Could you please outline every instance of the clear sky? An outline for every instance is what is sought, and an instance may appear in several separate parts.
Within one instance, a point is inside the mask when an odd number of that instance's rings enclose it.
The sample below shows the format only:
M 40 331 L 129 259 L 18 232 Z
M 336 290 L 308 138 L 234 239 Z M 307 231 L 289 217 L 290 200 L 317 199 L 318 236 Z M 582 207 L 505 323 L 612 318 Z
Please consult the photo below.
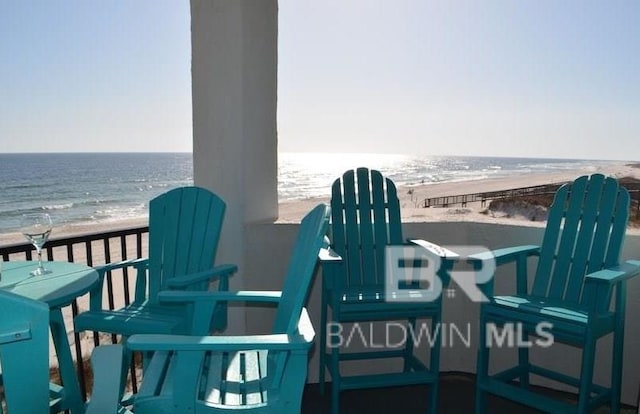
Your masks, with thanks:
M 640 160 L 640 2 L 636 0 L 440 0 L 279 0 L 278 132 L 280 151 L 354 151 L 457 155 L 518 156 Z M 36 151 L 191 151 L 190 19 L 189 0 L 0 0 L 0 152 Z

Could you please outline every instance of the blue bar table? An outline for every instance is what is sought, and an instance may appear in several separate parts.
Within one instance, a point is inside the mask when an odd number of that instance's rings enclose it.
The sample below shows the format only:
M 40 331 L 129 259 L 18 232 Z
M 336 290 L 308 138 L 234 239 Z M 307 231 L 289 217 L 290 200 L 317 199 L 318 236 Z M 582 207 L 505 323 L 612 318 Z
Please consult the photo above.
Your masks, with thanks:
M 62 313 L 62 308 L 69 305 L 78 297 L 86 294 L 98 279 L 98 274 L 96 270 L 86 265 L 66 262 L 43 262 L 44 267 L 52 272 L 44 275 L 33 276 L 29 273 L 37 267 L 37 261 L 11 261 L 3 263 L 0 285 L 1 289 L 32 299 L 42 301 L 48 304 L 50 309 L 50 329 L 57 356 L 63 388 L 60 394 L 60 410 L 70 410 L 72 414 L 84 414 L 84 402 L 82 398 Z

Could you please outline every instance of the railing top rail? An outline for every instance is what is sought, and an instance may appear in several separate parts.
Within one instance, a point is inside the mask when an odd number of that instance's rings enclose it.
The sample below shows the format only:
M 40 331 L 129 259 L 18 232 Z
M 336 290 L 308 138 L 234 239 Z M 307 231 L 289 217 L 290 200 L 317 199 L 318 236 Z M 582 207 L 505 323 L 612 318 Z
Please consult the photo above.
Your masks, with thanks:
M 60 246 L 64 246 L 114 238 L 131 235 L 147 233 L 149 230 L 148 226 L 142 226 L 138 227 L 135 227 L 109 231 L 105 232 L 99 232 L 89 233 L 68 237 L 53 238 L 47 241 L 45 248 L 51 248 Z M 0 246 L 0 255 L 4 255 L 22 252 L 34 249 L 33 245 L 27 242 L 21 243 L 9 244 L 4 246 Z

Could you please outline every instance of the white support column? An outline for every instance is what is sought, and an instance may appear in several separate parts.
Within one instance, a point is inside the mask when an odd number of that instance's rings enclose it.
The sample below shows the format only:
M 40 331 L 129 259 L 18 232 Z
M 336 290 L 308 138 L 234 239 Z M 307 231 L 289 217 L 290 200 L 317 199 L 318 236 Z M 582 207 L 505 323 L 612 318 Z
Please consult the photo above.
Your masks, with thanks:
M 223 198 L 228 206 L 218 256 L 218 263 L 229 262 L 238 264 L 241 272 L 233 278 L 232 288 L 243 288 L 242 268 L 249 258 L 245 248 L 246 224 L 273 221 L 277 218 L 277 146 L 276 123 L 277 85 L 277 0 L 191 0 L 192 62 L 193 144 L 194 184 L 211 189 Z M 230 327 L 234 332 L 244 330 L 244 321 L 241 315 L 230 315 Z

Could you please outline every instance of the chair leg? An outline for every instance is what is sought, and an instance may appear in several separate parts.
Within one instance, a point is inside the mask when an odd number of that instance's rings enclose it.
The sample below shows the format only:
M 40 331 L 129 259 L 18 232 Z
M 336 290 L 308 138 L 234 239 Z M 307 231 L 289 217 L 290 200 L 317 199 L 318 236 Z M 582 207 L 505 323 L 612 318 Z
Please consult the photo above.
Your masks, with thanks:
M 319 379 L 320 395 L 325 395 L 325 386 L 326 364 L 326 355 L 327 335 L 326 331 L 327 327 L 327 302 L 326 295 L 323 288 L 321 303 L 321 315 L 320 338 L 319 351 L 320 349 L 319 360 Z
M 338 327 L 333 325 L 331 327 L 330 353 L 330 363 L 331 387 L 332 414 L 339 414 L 339 399 L 341 383 L 340 370 L 340 360 L 339 356 L 340 348 L 340 342 L 335 338 L 339 335 L 333 331 L 338 329 Z
M 622 326 L 618 327 L 614 333 L 613 346 L 613 352 L 611 376 L 611 413 L 618 413 L 620 409 L 620 398 L 621 394 L 622 372 L 623 352 L 624 338 L 624 322 L 622 322 Z
M 413 355 L 414 346 L 413 341 L 411 335 L 407 335 L 405 342 L 405 346 L 403 358 L 403 372 L 408 372 L 412 370 L 412 363 L 411 363 Z M 415 332 L 416 322 L 416 318 L 409 318 L 407 325 L 409 329 L 408 333 L 409 332 Z
M 439 366 L 442 338 L 441 325 L 440 327 L 441 321 L 440 314 L 438 313 L 432 317 L 432 334 L 435 333 L 436 337 L 433 346 L 430 351 L 430 361 L 429 370 L 435 374 L 435 380 L 431 387 L 429 407 L 429 413 L 438 413 L 439 381 Z
M 476 375 L 475 406 L 475 414 L 481 414 L 485 412 L 486 398 L 486 393 L 482 390 L 480 386 L 488 376 L 488 366 L 490 349 L 487 347 L 486 332 L 486 322 L 482 309 L 480 313 L 480 318 L 478 342 L 478 351 Z
M 439 381 L 437 380 L 431 384 L 430 395 L 429 408 L 428 413 L 430 414 L 434 414 L 438 412 L 438 403 L 439 385 Z
M 122 400 L 124 401 L 126 385 L 127 385 L 127 380 L 130 373 L 133 375 L 131 367 L 133 363 L 133 355 L 132 351 L 125 346 L 126 342 L 126 337 L 122 337 L 120 342 L 123 346 L 123 354 L 121 372 L 121 386 L 120 395 Z
M 67 334 L 61 309 L 59 308 L 52 308 L 50 312 L 50 325 L 51 335 L 55 349 L 59 365 L 61 381 L 64 388 L 62 396 L 62 405 L 73 413 L 79 413 L 84 412 L 84 402 L 80 391 L 80 387 L 75 370 L 73 360 L 70 352 L 70 348 Z
M 595 356 L 596 340 L 591 333 L 591 329 L 587 329 L 586 342 L 583 351 L 580 375 L 580 382 L 577 411 L 579 413 L 586 413 L 591 393 L 593 372 L 593 368 Z
M 334 414 L 339 414 L 339 392 L 340 394 L 339 385 L 335 382 L 338 382 L 336 380 L 332 380 L 332 386 L 331 407 L 331 413 Z
M 529 348 L 525 346 L 520 346 L 518 349 L 518 360 L 519 368 L 521 371 L 519 379 L 521 388 L 528 388 L 529 384 L 529 371 L 530 373 L 529 364 Z M 522 332 L 523 338 L 526 344 L 529 339 L 529 332 Z

